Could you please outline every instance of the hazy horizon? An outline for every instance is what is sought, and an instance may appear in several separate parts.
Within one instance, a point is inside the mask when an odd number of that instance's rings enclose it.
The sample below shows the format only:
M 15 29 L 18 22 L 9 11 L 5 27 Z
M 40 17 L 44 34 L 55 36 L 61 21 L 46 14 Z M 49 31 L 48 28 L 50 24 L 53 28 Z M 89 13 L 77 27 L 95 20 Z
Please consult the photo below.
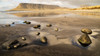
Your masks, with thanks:
M 78 1 L 74 0 L 12 0 L 14 1 L 10 0 L 0 0 L 0 11 L 8 10 L 16 7 L 16 5 L 17 7 L 19 3 L 33 3 L 44 4 L 57 5 L 61 6 L 61 7 L 74 8 L 75 8 L 85 5 L 93 6 L 94 5 L 100 5 L 100 0 L 76 0 Z

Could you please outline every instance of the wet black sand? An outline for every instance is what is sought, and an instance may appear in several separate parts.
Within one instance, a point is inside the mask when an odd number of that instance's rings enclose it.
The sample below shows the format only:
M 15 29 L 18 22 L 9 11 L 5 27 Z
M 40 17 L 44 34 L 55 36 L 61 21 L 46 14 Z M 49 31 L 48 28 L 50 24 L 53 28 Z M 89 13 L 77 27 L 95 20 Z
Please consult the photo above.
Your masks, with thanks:
M 3 50 L 1 47 L 2 43 L 3 43 L 8 40 L 11 39 L 16 38 L 21 36 L 33 38 L 34 40 L 32 41 L 35 41 L 36 40 L 34 36 L 29 34 L 29 32 L 34 31 L 35 30 L 29 30 L 35 25 L 33 24 L 28 25 L 24 24 L 20 24 L 15 26 L 9 27 L 0 27 L 0 56 L 100 56 L 100 43 L 99 41 L 95 42 L 97 43 L 92 45 L 95 47 L 89 48 L 91 47 L 86 48 L 77 46 L 78 45 L 73 44 L 73 42 L 69 42 L 72 44 L 66 43 L 68 44 L 59 44 L 51 46 L 48 45 L 48 46 L 37 45 L 33 43 L 27 46 L 25 46 L 21 48 L 10 50 Z M 72 19 L 62 17 L 60 18 L 44 18 L 45 19 L 41 20 L 43 18 L 38 19 L 30 19 L 31 22 L 32 20 L 35 21 L 40 22 L 45 24 L 46 23 L 52 23 L 54 25 L 52 28 L 48 28 L 42 27 L 44 28 L 40 31 L 43 31 L 49 33 L 53 35 L 57 35 L 59 39 L 60 38 L 61 40 L 61 38 L 65 39 L 68 38 L 72 39 L 70 38 L 77 38 L 74 36 L 79 35 L 83 34 L 80 32 L 81 28 L 85 28 L 83 27 L 94 29 L 100 29 L 99 27 L 100 25 L 99 23 L 100 19 L 91 19 L 91 20 L 87 18 L 87 19 L 72 18 Z M 61 30 L 57 32 L 53 31 L 54 30 L 52 29 L 56 27 L 60 29 Z M 99 35 L 94 36 L 98 38 L 96 38 L 94 39 L 100 40 L 100 34 L 98 34 Z M 99 31 L 97 32 L 99 33 Z

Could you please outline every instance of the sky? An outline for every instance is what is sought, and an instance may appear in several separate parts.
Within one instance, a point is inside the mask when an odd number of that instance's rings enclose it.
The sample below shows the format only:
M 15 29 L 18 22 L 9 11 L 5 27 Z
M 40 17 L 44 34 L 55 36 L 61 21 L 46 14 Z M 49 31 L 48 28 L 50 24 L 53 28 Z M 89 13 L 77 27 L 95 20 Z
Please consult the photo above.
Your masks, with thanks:
M 100 0 L 0 0 L 0 11 L 8 10 L 16 7 L 16 5 L 17 7 L 19 3 L 33 3 L 44 4 L 57 5 L 61 6 L 62 7 L 75 8 L 79 7 L 83 5 L 90 5 L 91 6 L 96 5 L 100 5 Z

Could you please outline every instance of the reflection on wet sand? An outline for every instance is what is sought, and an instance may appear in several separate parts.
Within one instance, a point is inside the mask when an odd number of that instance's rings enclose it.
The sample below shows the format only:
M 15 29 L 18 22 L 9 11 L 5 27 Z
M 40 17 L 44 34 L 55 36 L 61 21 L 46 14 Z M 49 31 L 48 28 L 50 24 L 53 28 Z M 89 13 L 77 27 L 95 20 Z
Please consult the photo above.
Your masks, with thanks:
M 81 35 L 80 30 L 81 28 L 86 27 L 93 29 L 95 29 L 92 31 L 96 31 L 100 29 L 100 27 L 98 27 L 100 24 L 99 25 L 100 19 L 95 19 L 95 17 L 88 19 L 90 18 L 86 18 L 78 16 L 80 18 L 74 17 L 72 14 L 71 16 L 62 17 L 52 18 L 54 17 L 48 18 L 42 18 L 44 19 L 40 18 L 31 20 L 32 19 L 28 19 L 28 21 L 35 22 L 33 21 L 40 22 L 35 24 L 41 24 L 42 28 L 40 29 L 35 29 L 32 27 L 36 25 L 33 23 L 29 25 L 27 25 L 19 24 L 13 27 L 4 27 L 6 28 L 1 27 L 0 30 L 0 43 L 2 43 L 7 40 L 20 37 L 27 37 L 32 40 L 34 40 L 35 43 L 32 43 L 32 45 L 25 46 L 25 47 L 9 51 L 5 52 L 7 51 L 4 52 L 4 50 L 0 50 L 0 56 L 17 56 L 15 55 L 19 56 L 23 56 L 21 55 L 27 56 L 31 56 L 33 55 L 38 56 L 36 55 L 41 56 L 41 55 L 48 56 L 46 55 L 50 56 L 54 55 L 58 56 L 62 56 L 64 54 L 65 56 L 69 55 L 70 56 L 98 56 L 100 55 L 99 51 L 100 52 L 99 48 L 100 46 L 100 42 L 97 40 L 100 40 L 100 38 L 99 37 L 100 35 L 98 36 L 96 34 L 92 34 L 92 37 L 90 37 L 92 41 L 92 44 L 87 48 L 88 47 L 84 48 L 82 47 L 78 41 L 77 43 L 77 40 L 80 36 Z M 52 45 L 57 43 L 58 44 L 57 42 L 61 43 L 62 44 L 52 46 L 39 46 L 35 40 L 41 36 L 42 37 L 43 35 L 43 37 L 47 36 L 46 37 L 50 37 L 51 42 L 49 42 L 53 44 Z M 30 13 L 14 13 L 12 14 L 23 15 L 25 16 L 19 16 L 22 17 L 22 18 L 25 17 L 27 18 L 32 16 L 33 18 L 34 12 L 33 15 Z M 46 25 L 48 24 L 52 24 L 52 27 L 46 27 Z M 51 37 L 55 37 L 56 36 L 59 41 L 53 41 L 55 40 L 55 39 Z M 43 14 L 42 16 L 46 14 L 46 15 L 48 14 L 49 15 L 54 13 L 49 13 L 45 14 L 47 13 Z M 39 33 L 40 31 L 40 35 L 38 36 L 36 35 L 38 31 Z M 40 16 L 40 14 L 38 13 L 34 15 L 38 16 L 36 15 Z M 20 19 L 23 20 L 25 19 Z M 44 23 L 48 23 L 46 24 Z M 6 35 L 5 33 L 6 31 Z M 96 33 L 98 33 L 97 31 Z M 22 52 L 23 50 L 23 54 Z M 25 14 L 27 15 L 24 15 Z M 29 14 L 31 15 L 28 15 Z M 47 35 L 48 33 L 48 36 Z M 52 35 L 54 36 L 51 36 Z M 27 51 L 28 50 L 30 51 Z
M 80 15 L 85 16 L 91 17 L 100 18 L 100 13 L 98 12 L 72 12 L 72 13 Z
M 19 17 L 43 17 L 52 15 L 56 15 L 65 14 L 67 12 L 25 12 L 21 13 L 22 12 L 18 13 L 8 13 L 14 15 L 15 15 Z
M 31 11 L 33 12 L 24 12 L 12 13 L 7 13 L 10 14 L 20 17 L 40 17 L 51 16 L 56 15 L 69 14 L 75 14 L 85 16 L 91 17 L 100 18 L 100 13 L 98 12 L 91 12 L 87 11 L 89 12 L 81 11 L 65 11 L 67 12 L 63 11 L 57 12 L 58 11 L 54 11 L 50 12 L 52 11 L 48 12 L 50 11 L 43 12 L 45 11 L 41 12 L 37 12 Z

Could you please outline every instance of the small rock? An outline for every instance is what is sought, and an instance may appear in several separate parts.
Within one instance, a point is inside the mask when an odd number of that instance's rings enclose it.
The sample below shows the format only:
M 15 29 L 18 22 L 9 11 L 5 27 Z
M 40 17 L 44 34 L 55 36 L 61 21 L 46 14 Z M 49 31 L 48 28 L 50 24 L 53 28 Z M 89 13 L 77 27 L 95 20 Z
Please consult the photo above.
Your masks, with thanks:
M 25 21 L 22 23 L 31 24 L 31 22 Z
M 45 26 L 50 27 L 52 26 L 52 24 L 48 24 Z
M 6 49 L 9 50 L 10 48 L 10 46 L 7 46 Z
M 41 25 L 36 25 L 32 28 L 39 29 L 40 29 Z
M 16 40 L 10 40 L 2 44 L 2 48 L 8 50 L 13 49 L 13 45 L 17 44 L 18 43 L 20 42 Z
M 22 22 L 25 23 L 27 23 L 27 21 Z
M 40 41 L 44 44 L 48 43 L 47 42 L 47 38 L 44 36 L 42 37 L 41 37 Z
M 31 24 L 31 22 L 26 22 L 26 24 Z
M 26 41 L 28 40 L 24 37 L 18 37 L 20 38 L 15 39 L 17 38 L 9 40 L 6 42 L 2 44 L 2 48 L 7 50 L 14 49 L 20 47 L 26 46 L 27 45 L 29 41 Z
M 18 43 L 16 44 L 12 47 L 17 48 L 21 45 Z
M 27 39 L 25 37 L 21 37 L 21 39 L 25 41 Z
M 36 32 L 36 35 L 40 35 L 40 32 Z
M 8 27 L 12 26 L 9 24 L 4 25 L 7 27 Z
M 55 35 L 47 35 L 45 38 L 45 36 L 41 38 L 40 37 L 40 41 L 44 44 L 49 45 L 54 45 L 58 44 L 57 36 L 56 38 Z
M 90 45 L 92 43 L 90 37 L 89 38 L 88 34 L 83 34 L 78 40 L 78 41 L 81 45 L 85 47 Z
M 57 31 L 60 29 L 56 28 L 53 30 Z
M 92 30 L 87 28 L 83 28 L 81 31 L 82 33 L 91 34 L 92 34 Z
M 15 24 L 15 22 L 12 22 L 12 24 Z

